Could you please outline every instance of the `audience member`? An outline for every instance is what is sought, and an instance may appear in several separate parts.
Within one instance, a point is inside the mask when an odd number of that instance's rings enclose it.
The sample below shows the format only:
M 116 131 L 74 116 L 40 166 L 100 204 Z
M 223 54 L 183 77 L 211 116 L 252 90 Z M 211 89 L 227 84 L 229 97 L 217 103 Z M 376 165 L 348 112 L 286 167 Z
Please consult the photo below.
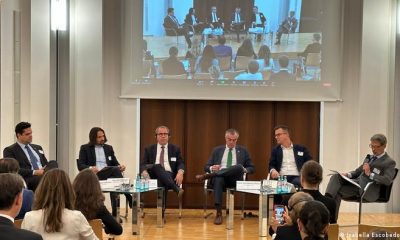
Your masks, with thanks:
M 14 224 L 14 219 L 17 215 L 20 210 L 23 203 L 23 194 L 24 182 L 21 176 L 13 173 L 0 173 L 0 235 L 0 239 L 5 240 L 39 240 L 43 239 L 39 234 L 25 230 L 17 228 Z
M 106 144 L 107 138 L 103 129 L 99 127 L 93 127 L 89 133 L 89 143 L 85 144 L 80 147 L 78 163 L 78 168 L 80 171 L 88 168 L 96 174 L 100 180 L 105 180 L 109 178 L 123 178 L 122 172 L 124 172 L 126 168 L 125 166 L 120 164 L 117 159 L 114 153 L 113 146 Z M 112 205 L 112 214 L 115 218 L 117 215 L 117 204 L 118 193 L 110 193 L 110 197 Z M 125 194 L 130 206 L 132 206 L 132 196 L 129 194 Z
M 183 158 L 182 158 L 180 149 L 178 146 L 169 143 L 170 131 L 168 127 L 164 126 L 158 126 L 155 131 L 155 135 L 157 142 L 145 148 L 143 158 L 140 164 L 140 171 L 144 177 L 150 176 L 153 179 L 158 179 L 158 186 L 163 187 L 167 190 L 170 189 L 174 190 L 177 194 L 179 199 L 185 191 L 179 187 L 182 185 L 184 174 L 184 169 L 185 167 Z M 164 213 L 167 197 L 166 192 L 164 195 L 163 208 Z
M 217 8 L 216 6 L 212 6 L 210 15 L 208 19 L 209 27 L 213 29 L 218 28 L 224 28 L 224 24 L 220 17 L 218 16 L 217 12 Z
M 238 49 L 237 54 L 235 55 L 240 56 L 244 56 L 251 57 L 255 59 L 257 58 L 257 55 L 255 53 L 252 42 L 250 39 L 245 39 L 241 45 Z
M 175 36 L 176 34 L 184 36 L 188 45 L 188 48 L 191 48 L 192 43 L 190 38 L 193 33 L 186 27 L 188 26 L 181 25 L 176 17 L 175 18 L 174 12 L 174 8 L 168 8 L 167 12 L 167 16 L 164 19 L 164 26 L 166 29 L 166 34 L 169 36 Z M 169 30 L 171 29 L 175 29 L 173 31 Z
M 122 227 L 115 219 L 110 213 L 105 206 L 104 203 L 105 198 L 101 190 L 98 177 L 90 169 L 85 169 L 78 174 L 75 178 L 73 183 L 73 187 L 76 196 L 75 200 L 75 204 L 76 210 L 81 211 L 88 221 L 95 219 L 101 219 L 103 223 L 106 234 L 121 235 L 123 231 Z
M 275 217 L 272 225 L 272 229 L 275 233 L 275 240 L 301 240 L 301 236 L 298 227 L 297 221 L 299 217 L 301 210 L 306 203 L 314 200 L 312 196 L 307 193 L 301 192 L 297 192 L 290 197 L 287 209 L 286 207 L 283 215 L 284 221 L 282 225 Z
M 218 40 L 219 45 L 213 47 L 216 57 L 225 57 L 229 56 L 232 57 L 232 47 L 228 46 L 225 45 L 226 41 L 226 38 L 224 36 L 220 36 L 219 35 Z
M 254 166 L 250 158 L 248 151 L 242 146 L 236 144 L 239 137 L 239 132 L 234 129 L 228 129 L 225 133 L 225 138 L 226 144 L 214 148 L 208 161 L 204 168 L 206 174 L 200 175 L 196 175 L 196 179 L 200 181 L 212 178 L 212 184 L 214 192 L 214 199 L 216 211 L 216 216 L 213 224 L 219 225 L 222 224 L 222 195 L 224 189 L 236 186 L 236 181 L 243 180 L 243 173 L 254 173 Z
M 290 137 L 289 128 L 284 125 L 279 125 L 274 128 L 275 136 L 278 145 L 273 148 L 271 154 L 269 162 L 269 171 L 271 179 L 276 179 L 280 176 L 287 176 L 287 180 L 291 183 L 300 188 L 300 171 L 304 163 L 312 158 L 309 153 L 308 149 L 304 145 L 293 144 L 293 143 Z
M 259 70 L 270 70 L 274 69 L 274 62 L 272 58 L 270 48 L 266 45 L 262 45 L 259 50 L 258 55 L 258 60 L 260 68 Z
M 259 65 L 257 60 L 251 60 L 248 65 L 248 72 L 246 73 L 242 73 L 235 77 L 235 80 L 263 80 L 263 78 L 262 74 L 258 71 L 259 69 Z
M 79 211 L 74 210 L 75 195 L 68 175 L 63 170 L 57 169 L 52 169 L 44 174 L 35 194 L 33 210 L 27 213 L 22 223 L 21 228 L 36 232 L 42 235 L 44 239 L 49 239 L 53 240 L 60 239 L 76 240 L 85 239 L 98 239 L 94 233 L 91 227 L 83 214 Z
M 313 43 L 309 44 L 303 52 L 298 54 L 298 56 L 303 56 L 301 57 L 307 58 L 307 55 L 310 53 L 320 53 L 321 51 L 321 42 L 320 44 L 321 35 L 318 33 L 314 33 L 313 36 Z
M 237 41 L 238 43 L 240 42 L 240 38 L 239 35 L 241 30 L 244 30 L 245 26 L 245 22 L 244 19 L 241 14 L 241 8 L 236 6 L 235 11 L 232 15 L 231 20 L 231 29 L 235 32 L 236 32 L 237 37 Z
M 324 240 L 328 230 L 329 224 L 329 212 L 325 205 L 318 201 L 311 201 L 306 203 L 303 207 L 300 212 L 299 218 L 297 221 L 302 240 Z
M 281 37 L 283 33 L 287 33 L 286 34 L 290 33 L 294 33 L 298 25 L 298 21 L 295 17 L 295 13 L 294 11 L 290 11 L 289 15 L 281 24 L 277 32 L 276 36 L 276 40 L 275 44 L 278 45 L 280 44 Z
M 24 188 L 23 191 L 23 199 L 21 208 L 18 214 L 15 218 L 16 219 L 23 219 L 25 215 L 25 213 L 31 211 L 34 195 L 33 191 Z M 3 158 L 1 159 L 0 160 L 0 173 L 13 173 L 17 174 L 19 170 L 19 166 L 18 161 L 12 158 Z M 24 185 L 26 184 L 24 181 Z
M 319 186 L 323 179 L 323 169 L 321 165 L 317 162 L 313 160 L 311 160 L 304 163 L 301 169 L 301 178 L 300 176 L 301 181 L 302 191 L 307 193 L 311 195 L 314 199 L 314 200 L 322 202 L 326 206 L 329 211 L 330 215 L 330 224 L 334 224 L 338 221 L 335 217 L 336 211 L 336 205 L 335 201 L 331 198 L 322 195 L 319 191 Z
M 217 59 L 213 48 L 211 45 L 207 45 L 203 50 L 203 52 L 202 56 L 198 57 L 198 58 L 195 65 L 196 72 L 199 72 L 208 73 L 211 66 L 218 66 L 219 64 L 218 59 Z
M 253 7 L 253 12 L 251 20 L 252 24 L 252 27 L 258 27 L 265 28 L 266 22 L 266 18 L 263 13 L 259 12 L 258 7 L 256 6 Z M 258 34 L 257 37 L 257 41 L 261 41 L 261 34 Z
M 341 175 L 348 177 L 359 183 L 361 189 L 346 180 L 338 174 L 332 175 L 328 184 L 325 195 L 336 200 L 336 219 L 337 219 L 341 201 L 342 198 L 346 199 L 347 198 L 357 197 L 359 199 L 361 196 L 362 189 L 364 189 L 369 182 L 374 182 L 368 189 L 364 196 L 364 200 L 371 202 L 376 201 L 379 197 L 380 193 L 380 189 L 382 185 L 388 186 L 392 183 L 395 172 L 396 163 L 385 151 L 387 140 L 384 134 L 375 134 L 370 139 L 370 145 L 373 155 L 368 154 L 361 165 L 353 171 L 346 173 L 341 173 Z
M 178 75 L 185 74 L 186 72 L 184 68 L 183 63 L 179 61 L 177 57 L 178 53 L 178 48 L 174 46 L 169 49 L 169 58 L 168 58 L 162 62 L 162 66 L 163 74 L 166 75 Z
M 56 161 L 47 161 L 43 149 L 40 145 L 32 144 L 32 133 L 31 124 L 27 122 L 19 122 L 15 127 L 15 131 L 17 142 L 12 145 L 7 147 L 3 150 L 3 154 L 4 158 L 13 158 L 17 160 L 20 168 L 19 173 L 24 179 L 28 188 L 34 192 L 41 178 L 45 171 L 54 168 L 58 167 Z
M 288 67 L 289 63 L 289 59 L 288 56 L 284 55 L 281 55 L 278 60 L 280 67 L 280 71 L 272 74 L 270 80 L 280 82 L 286 82 L 284 81 L 292 82 L 296 80 L 296 78 L 294 74 L 289 73 Z

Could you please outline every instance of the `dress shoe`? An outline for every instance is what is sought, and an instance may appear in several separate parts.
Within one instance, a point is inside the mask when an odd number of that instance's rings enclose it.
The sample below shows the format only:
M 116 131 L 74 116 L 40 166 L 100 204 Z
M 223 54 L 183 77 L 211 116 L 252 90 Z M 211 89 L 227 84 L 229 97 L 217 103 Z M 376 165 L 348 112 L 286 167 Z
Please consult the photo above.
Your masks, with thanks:
M 214 224 L 217 225 L 221 225 L 222 223 L 222 212 L 218 212 L 217 211 L 216 216 L 214 220 Z
M 207 179 L 209 179 L 217 175 L 215 174 L 217 173 L 208 173 L 204 174 L 196 175 L 196 179 L 199 181 L 203 181 Z

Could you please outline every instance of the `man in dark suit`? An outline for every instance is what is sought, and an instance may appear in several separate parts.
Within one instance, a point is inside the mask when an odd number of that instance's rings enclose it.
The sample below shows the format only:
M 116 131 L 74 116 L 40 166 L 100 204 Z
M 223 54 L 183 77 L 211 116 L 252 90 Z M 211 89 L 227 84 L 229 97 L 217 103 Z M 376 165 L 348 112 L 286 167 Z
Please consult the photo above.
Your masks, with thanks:
M 198 16 L 197 18 L 196 12 L 194 8 L 190 8 L 188 13 L 185 17 L 185 19 L 184 21 L 186 25 L 192 26 L 196 33 L 202 33 L 204 27 L 204 23 L 199 21 Z
M 274 128 L 275 136 L 278 145 L 272 149 L 272 151 L 269 162 L 269 171 L 271 179 L 276 179 L 281 175 L 287 176 L 287 181 L 295 185 L 296 187 L 300 187 L 300 172 L 302 167 L 304 163 L 312 158 L 309 153 L 306 147 L 298 144 L 293 144 L 290 138 L 289 129 L 286 125 L 279 125 Z
M 205 174 L 196 176 L 196 179 L 201 181 L 212 178 L 213 184 L 216 213 L 214 224 L 218 225 L 222 224 L 222 200 L 223 190 L 227 188 L 236 187 L 236 181 L 243 180 L 243 173 L 253 173 L 255 169 L 248 152 L 244 147 L 236 144 L 239 137 L 238 131 L 234 129 L 227 129 L 225 135 L 226 145 L 222 145 L 214 148 L 212 153 L 207 163 L 204 168 Z
M 192 43 L 190 38 L 193 33 L 186 27 L 188 26 L 181 25 L 178 20 L 174 15 L 174 8 L 168 8 L 167 13 L 168 13 L 166 17 L 164 19 L 164 24 L 163 24 L 166 29 L 166 34 L 169 36 L 176 36 L 177 33 L 179 37 L 180 36 L 182 35 L 186 37 L 185 38 L 188 45 L 188 48 L 191 48 Z M 174 29 L 175 30 L 170 30 L 170 29 Z
M 288 67 L 289 63 L 289 59 L 288 56 L 284 55 L 283 55 L 279 57 L 278 60 L 280 67 L 280 71 L 276 73 L 273 73 L 270 78 L 271 81 L 282 82 L 293 82 L 296 80 L 296 76 L 293 74 L 289 73 Z
M 278 45 L 280 44 L 280 40 L 283 33 L 287 33 L 286 34 L 290 33 L 294 33 L 298 25 L 298 21 L 295 17 L 295 13 L 294 11 L 290 11 L 289 16 L 283 21 L 278 29 L 276 36 L 276 40 L 275 44 Z
M 266 18 L 263 13 L 259 12 L 258 7 L 256 6 L 253 7 L 253 12 L 251 20 L 253 29 L 255 27 L 260 27 L 264 29 L 266 24 Z M 261 36 L 259 33 L 257 36 L 257 41 L 261 41 Z
M 155 133 L 157 144 L 153 144 L 145 148 L 143 158 L 140 165 L 140 171 L 144 177 L 150 176 L 153 179 L 158 179 L 158 186 L 166 188 L 165 190 L 171 189 L 178 194 L 178 198 L 182 196 L 184 190 L 180 188 L 183 182 L 184 170 L 185 166 L 179 147 L 169 143 L 170 131 L 168 127 L 164 126 L 160 126 L 156 128 Z M 163 205 L 163 209 L 164 211 L 167 197 L 167 193 L 165 191 Z
M 321 35 L 318 33 L 314 33 L 313 36 L 313 43 L 307 45 L 306 49 L 303 52 L 298 54 L 298 56 L 303 56 L 301 57 L 307 58 L 307 55 L 310 53 L 320 53 L 321 51 L 321 45 L 320 41 L 321 39 Z
M 213 29 L 218 28 L 224 28 L 224 23 L 218 15 L 217 12 L 217 8 L 216 6 L 212 6 L 211 8 L 211 12 L 208 19 L 209 27 Z
M 169 53 L 170 57 L 163 61 L 162 64 L 162 73 L 165 75 L 178 75 L 185 74 L 186 72 L 184 68 L 183 63 L 178 60 L 177 58 L 178 52 L 178 48 L 174 46 L 169 49 Z
M 0 239 L 5 240 L 41 240 L 42 238 L 39 234 L 25 230 L 17 228 L 14 224 L 14 219 L 17 215 L 21 208 L 22 204 L 23 195 L 22 190 L 24 187 L 24 183 L 22 178 L 18 174 L 10 173 L 0 173 L 0 178 Z
M 240 36 L 239 38 L 240 31 L 244 29 L 245 27 L 245 23 L 244 19 L 241 14 L 241 8 L 236 6 L 235 11 L 232 15 L 231 20 L 231 29 L 235 31 L 237 36 L 237 42 L 240 42 Z
M 389 186 L 392 183 L 395 173 L 396 162 L 385 152 L 387 141 L 386 137 L 382 134 L 375 134 L 370 139 L 370 145 L 373 155 L 368 154 L 361 165 L 353 171 L 346 173 L 342 173 L 340 174 L 352 179 L 359 184 L 361 188 L 354 185 L 344 179 L 338 174 L 332 175 L 326 189 L 325 195 L 336 200 L 336 218 L 337 218 L 340 205 L 342 199 L 355 197 L 360 198 L 367 184 L 372 182 L 363 198 L 369 202 L 376 201 L 379 197 L 381 185 Z
M 123 178 L 122 172 L 125 171 L 126 167 L 120 164 L 115 156 L 112 145 L 105 144 L 107 140 L 105 133 L 103 129 L 99 127 L 93 127 L 89 133 L 89 143 L 85 144 L 80 147 L 79 156 L 78 162 L 77 162 L 79 171 L 88 168 L 96 174 L 100 180 L 105 180 L 109 178 Z M 118 195 L 110 192 L 110 197 L 112 205 L 112 214 L 115 218 L 117 214 L 117 199 Z M 125 194 L 130 206 L 132 206 L 132 198 L 130 194 Z
M 34 192 L 42 176 L 46 170 L 57 167 L 57 162 L 53 161 L 48 161 L 44 154 L 43 148 L 39 145 L 31 144 L 32 140 L 32 133 L 31 124 L 27 122 L 21 122 L 16 125 L 15 130 L 17 142 L 7 147 L 3 150 L 3 154 L 4 158 L 13 158 L 17 160 L 20 168 L 19 173 L 24 179 L 28 188 Z

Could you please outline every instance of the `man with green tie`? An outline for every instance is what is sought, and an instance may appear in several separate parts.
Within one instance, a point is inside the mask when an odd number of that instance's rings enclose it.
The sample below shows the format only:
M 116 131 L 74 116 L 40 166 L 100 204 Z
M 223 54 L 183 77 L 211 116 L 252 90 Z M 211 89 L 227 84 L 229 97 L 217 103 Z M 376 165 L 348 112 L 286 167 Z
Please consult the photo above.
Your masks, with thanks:
M 222 224 L 222 197 L 224 189 L 228 188 L 232 188 L 236 186 L 236 181 L 243 180 L 243 173 L 254 173 L 254 166 L 250 158 L 248 151 L 242 146 L 236 144 L 239 137 L 239 132 L 234 129 L 227 129 L 225 135 L 226 145 L 222 145 L 214 148 L 212 153 L 207 163 L 204 168 L 206 174 L 195 176 L 198 180 L 202 181 L 206 179 L 211 179 L 211 184 L 214 191 L 214 197 L 216 212 L 216 216 L 213 224 L 219 225 Z

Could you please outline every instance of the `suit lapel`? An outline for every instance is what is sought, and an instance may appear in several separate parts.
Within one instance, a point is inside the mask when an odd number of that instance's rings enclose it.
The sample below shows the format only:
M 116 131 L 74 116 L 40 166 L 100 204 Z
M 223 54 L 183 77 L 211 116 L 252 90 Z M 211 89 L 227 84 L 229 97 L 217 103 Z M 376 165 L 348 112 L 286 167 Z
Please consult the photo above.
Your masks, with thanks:
M 31 164 L 24 151 L 20 146 L 18 143 L 15 143 L 16 156 L 17 155 L 19 155 L 21 160 L 22 158 L 23 160 L 28 166 L 32 167 Z
M 95 147 L 94 145 L 90 145 L 89 147 L 90 153 L 92 158 L 90 158 L 94 160 L 94 164 L 92 161 L 92 165 L 93 163 L 95 167 L 96 165 L 96 160 Z
M 236 164 L 240 164 L 243 165 L 242 161 L 242 157 L 241 150 L 237 145 L 236 147 Z

